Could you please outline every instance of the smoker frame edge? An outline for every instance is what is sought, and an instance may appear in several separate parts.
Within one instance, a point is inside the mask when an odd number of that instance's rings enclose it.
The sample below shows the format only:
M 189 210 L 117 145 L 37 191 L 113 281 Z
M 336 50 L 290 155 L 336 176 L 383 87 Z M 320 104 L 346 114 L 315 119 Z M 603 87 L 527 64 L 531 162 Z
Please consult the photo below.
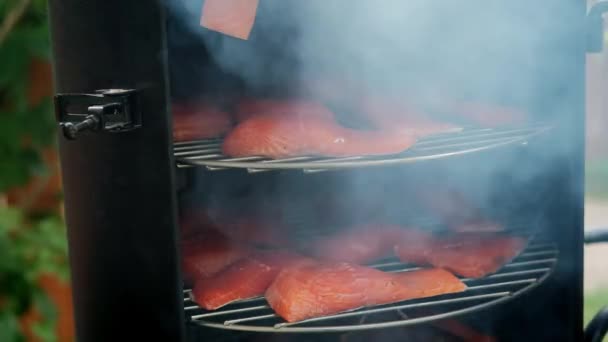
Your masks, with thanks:
M 49 9 L 53 54 L 55 89 L 56 93 L 83 93 L 112 88 L 137 89 L 141 98 L 142 125 L 140 129 L 119 134 L 84 134 L 76 141 L 69 141 L 59 134 L 59 146 L 63 183 L 74 303 L 77 340 L 86 342 L 149 340 L 184 341 L 185 335 L 177 243 L 174 160 L 171 151 L 171 124 L 168 114 L 168 93 L 165 22 L 164 11 L 158 0 L 49 0 Z

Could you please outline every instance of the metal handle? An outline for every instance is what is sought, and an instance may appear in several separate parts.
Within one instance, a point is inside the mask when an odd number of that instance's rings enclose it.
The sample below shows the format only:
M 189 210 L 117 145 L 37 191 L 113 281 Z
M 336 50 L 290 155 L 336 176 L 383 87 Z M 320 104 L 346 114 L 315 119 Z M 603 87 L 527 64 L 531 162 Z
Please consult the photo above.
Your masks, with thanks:
M 79 133 L 87 130 L 94 131 L 100 130 L 107 120 L 103 120 L 109 115 L 117 115 L 123 108 L 121 103 L 106 103 L 108 104 L 88 106 L 87 110 L 89 114 L 81 122 L 69 122 L 61 123 L 63 130 L 64 136 L 69 139 L 72 140 L 76 139 Z
M 608 307 L 605 307 L 600 310 L 588 325 L 585 330 L 584 335 L 584 342 L 601 342 L 605 336 L 608 331 Z
M 93 131 L 98 129 L 100 121 L 98 116 L 94 115 L 88 115 L 84 120 L 78 123 L 73 123 L 69 122 L 62 124 L 63 132 L 64 136 L 70 140 L 74 140 L 80 132 L 88 130 L 92 130 Z
M 73 140 L 83 131 L 122 132 L 129 131 L 137 128 L 141 126 L 141 116 L 135 90 L 115 89 L 109 89 L 107 90 L 100 90 L 93 94 L 59 94 L 55 96 L 55 112 L 63 133 L 66 138 Z
M 599 243 L 603 243 L 608 242 L 608 228 L 604 228 L 606 229 L 595 229 L 591 231 L 585 233 L 584 239 L 584 243 L 586 244 Z

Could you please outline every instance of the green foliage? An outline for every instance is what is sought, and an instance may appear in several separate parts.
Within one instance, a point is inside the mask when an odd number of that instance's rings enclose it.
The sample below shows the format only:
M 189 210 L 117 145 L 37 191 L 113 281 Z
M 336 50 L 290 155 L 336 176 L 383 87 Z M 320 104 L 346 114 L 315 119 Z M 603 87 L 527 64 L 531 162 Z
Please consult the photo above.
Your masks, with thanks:
M 0 341 L 18 341 L 19 332 L 18 327 L 15 323 L 17 318 L 33 307 L 41 314 L 42 320 L 33 327 L 34 332 L 45 341 L 54 341 L 54 327 L 56 316 L 55 308 L 40 288 L 37 281 L 41 275 L 51 273 L 67 279 L 66 241 L 63 235 L 63 222 L 57 217 L 52 216 L 37 220 L 28 220 L 18 208 L 0 208 Z
M 50 60 L 50 49 L 46 5 L 46 0 L 0 0 L 0 195 L 7 190 L 25 184 L 34 176 L 44 175 L 47 171 L 41 159 L 41 150 L 53 146 L 55 130 L 51 98 L 46 99 L 34 107 L 28 103 L 27 92 L 30 63 L 33 59 Z M 56 308 L 38 284 L 41 274 L 53 274 L 67 280 L 68 276 L 67 257 L 67 246 L 62 219 L 54 214 L 40 217 L 29 217 L 23 208 L 3 207 L 0 202 L 0 342 L 23 341 L 18 319 L 28 310 L 33 309 L 42 317 L 30 328 L 43 341 L 55 341 Z M 2 29 L 8 18 L 17 18 L 3 36 Z
M 52 103 L 49 99 L 32 108 L 28 104 L 26 93 L 30 62 L 35 58 L 48 60 L 50 56 L 48 25 L 46 14 L 46 1 L 30 1 L 29 5 L 17 23 L 6 37 L 0 44 L 0 103 L 0 193 L 13 186 L 25 184 L 31 176 L 41 172 L 42 164 L 39 154 L 40 149 L 49 145 L 53 142 L 54 124 L 52 113 Z M 14 13 L 20 1 L 16 0 L 0 1 L 0 22 Z M 27 138 L 28 144 L 24 145 Z

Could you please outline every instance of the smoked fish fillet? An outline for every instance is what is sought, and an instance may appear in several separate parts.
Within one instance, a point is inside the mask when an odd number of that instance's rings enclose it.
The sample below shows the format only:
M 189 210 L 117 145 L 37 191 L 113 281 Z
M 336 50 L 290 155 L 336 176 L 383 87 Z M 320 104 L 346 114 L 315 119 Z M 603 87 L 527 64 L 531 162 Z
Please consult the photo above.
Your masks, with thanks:
M 202 307 L 208 310 L 214 310 L 226 305 L 235 301 L 252 298 L 264 295 L 265 291 L 283 268 L 305 260 L 304 258 L 291 253 L 280 251 L 269 251 L 265 252 L 260 252 L 246 259 L 243 259 L 234 263 L 210 278 L 206 279 L 200 279 L 196 282 L 192 291 L 193 299 Z
M 432 269 L 402 273 L 387 273 L 368 267 L 342 262 L 303 263 L 287 268 L 280 272 L 266 292 L 265 296 L 269 304 L 277 314 L 288 322 L 294 322 L 369 306 L 385 304 L 418 298 L 429 297 L 444 294 L 464 291 L 466 287 L 461 281 L 449 272 L 439 269 Z
M 402 133 L 376 130 L 360 130 L 347 128 L 340 125 L 333 119 L 333 113 L 323 105 L 313 102 L 306 103 L 300 101 L 284 106 L 285 111 L 275 112 L 253 116 L 237 125 L 225 138 L 222 148 L 224 154 L 232 157 L 255 156 L 261 156 L 271 158 L 278 158 L 311 155 L 341 157 L 361 155 L 382 155 L 398 153 L 407 149 L 415 143 L 416 138 Z
M 401 261 L 443 268 L 463 277 L 478 278 L 496 272 L 505 264 L 514 258 L 524 249 L 527 242 L 526 239 L 520 237 L 502 236 L 492 234 L 474 233 L 458 234 L 445 237 L 437 237 L 420 232 L 401 238 L 400 242 L 395 246 L 395 253 Z
M 181 263 L 185 281 L 189 284 L 201 278 L 207 278 L 212 276 L 234 262 L 247 256 L 250 252 L 249 248 L 240 244 L 230 241 L 223 235 L 218 232 L 211 230 L 181 243 L 182 257 Z

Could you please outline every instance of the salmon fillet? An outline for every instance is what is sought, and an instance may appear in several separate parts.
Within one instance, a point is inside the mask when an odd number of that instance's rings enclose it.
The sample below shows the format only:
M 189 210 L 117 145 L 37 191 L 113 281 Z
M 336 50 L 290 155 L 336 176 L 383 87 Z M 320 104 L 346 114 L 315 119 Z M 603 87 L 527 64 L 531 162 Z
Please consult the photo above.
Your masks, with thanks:
M 479 278 L 498 271 L 503 265 L 513 259 L 524 249 L 526 242 L 525 238 L 482 234 L 461 234 L 445 237 L 437 237 L 421 232 L 412 232 L 403 237 L 395 247 L 395 252 L 401 261 L 432 266 L 446 269 L 458 275 L 473 278 Z
M 270 251 L 266 252 L 260 252 L 253 256 L 236 262 L 209 279 L 202 279 L 197 281 L 192 292 L 194 300 L 202 307 L 208 310 L 214 310 L 235 301 L 262 296 L 277 275 L 283 268 L 303 261 L 304 258 L 291 253 L 280 251 Z
M 323 79 L 307 80 L 306 89 L 315 97 L 339 107 L 350 108 L 359 118 L 367 122 L 370 128 L 385 130 L 395 130 L 418 137 L 423 137 L 435 134 L 461 131 L 462 127 L 454 123 L 446 122 L 433 118 L 419 108 L 403 99 L 391 96 L 373 94 L 373 90 L 363 83 L 358 83 L 351 80 Z
M 253 27 L 259 3 L 259 0 L 205 0 L 203 5 L 202 14 L 200 22 L 201 26 L 227 35 L 246 40 L 248 39 Z
M 233 115 L 234 120 L 238 123 L 245 121 L 250 118 L 260 114 L 267 114 L 275 109 L 277 101 L 271 100 L 249 99 L 243 99 L 236 104 L 234 108 Z
M 401 133 L 382 131 L 368 131 L 351 129 L 338 125 L 333 118 L 333 112 L 316 102 L 300 102 L 281 105 L 281 111 L 258 115 L 240 123 L 226 137 L 222 146 L 224 154 L 235 157 L 250 156 L 262 156 L 272 158 L 277 158 L 309 155 L 332 156 L 379 155 L 399 153 L 407 149 L 415 143 L 415 138 Z
M 334 314 L 363 307 L 391 303 L 410 299 L 427 297 L 456 292 L 464 291 L 466 287 L 463 283 L 450 273 L 440 269 L 434 269 L 402 273 L 386 273 L 372 268 L 341 262 L 335 263 L 304 263 L 289 267 L 280 272 L 265 294 L 267 301 L 277 314 L 287 321 L 294 322 L 316 317 Z
M 392 256 L 395 243 L 402 234 L 402 230 L 400 227 L 387 225 L 367 225 L 365 226 L 355 227 L 314 242 L 312 249 L 312 254 L 322 260 L 352 262 L 350 263 L 363 264 L 368 263 L 375 260 Z
M 232 126 L 232 121 L 230 115 L 209 104 L 176 104 L 172 106 L 173 120 L 173 137 L 174 141 L 184 141 L 200 139 L 206 139 L 219 137 L 225 134 Z
M 234 262 L 249 255 L 249 249 L 243 245 L 230 241 L 223 235 L 215 231 L 209 230 L 201 234 L 182 243 L 182 258 L 181 263 L 185 282 L 189 284 L 198 279 L 210 277 Z

